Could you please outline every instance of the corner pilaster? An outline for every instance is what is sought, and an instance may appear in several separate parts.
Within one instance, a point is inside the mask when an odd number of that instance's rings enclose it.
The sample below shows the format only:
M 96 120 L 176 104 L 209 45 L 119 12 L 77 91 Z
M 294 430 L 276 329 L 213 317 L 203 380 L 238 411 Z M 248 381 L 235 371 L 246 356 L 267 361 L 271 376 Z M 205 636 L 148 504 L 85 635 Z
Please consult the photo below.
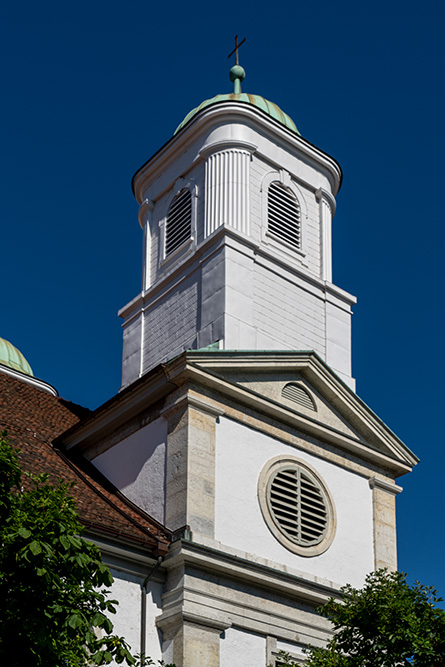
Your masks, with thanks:
M 376 477 L 372 477 L 369 482 L 372 492 L 373 503 L 374 547 L 374 565 L 375 569 L 387 568 L 388 570 L 392 571 L 397 569 L 396 516 L 395 513 L 395 496 L 403 490 L 401 486 Z
M 216 418 L 223 413 L 204 400 L 187 393 L 177 404 L 168 408 L 162 413 L 168 424 L 166 464 L 166 526 L 173 531 L 188 525 L 194 535 L 214 538 L 215 492 L 215 446 Z

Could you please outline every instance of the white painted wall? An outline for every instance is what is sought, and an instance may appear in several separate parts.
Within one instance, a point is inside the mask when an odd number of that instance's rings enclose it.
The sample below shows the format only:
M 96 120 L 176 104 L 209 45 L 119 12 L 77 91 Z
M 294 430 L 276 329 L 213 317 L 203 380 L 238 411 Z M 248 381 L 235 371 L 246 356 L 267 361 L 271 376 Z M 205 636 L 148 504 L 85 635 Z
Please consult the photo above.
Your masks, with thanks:
M 240 630 L 236 628 L 228 628 L 224 633 L 220 641 L 220 667 L 264 667 L 266 662 L 266 641 L 264 636 L 257 635 Z
M 222 417 L 216 427 L 215 539 L 224 546 L 267 559 L 302 572 L 342 585 L 348 582 L 355 586 L 363 584 L 364 577 L 374 567 L 373 538 L 372 493 L 367 480 L 358 475 L 243 425 Z M 292 455 L 309 464 L 319 473 L 332 495 L 337 515 L 337 530 L 332 545 L 321 555 L 309 558 L 299 556 L 290 552 L 275 539 L 263 519 L 258 500 L 258 479 L 263 466 L 276 455 Z
M 140 653 L 141 643 L 141 590 L 142 578 L 134 576 L 120 570 L 109 568 L 114 579 L 109 598 L 118 600 L 117 613 L 110 616 L 114 626 L 114 634 L 124 637 L 130 647 L 133 654 Z M 162 658 L 162 647 L 160 634 L 156 628 L 155 619 L 161 612 L 161 605 L 162 585 L 150 581 L 146 599 L 146 621 L 146 655 L 151 657 L 156 661 Z
M 167 433 L 167 421 L 161 417 L 134 433 L 94 459 L 93 464 L 128 498 L 160 522 L 164 524 L 165 512 L 165 464 Z

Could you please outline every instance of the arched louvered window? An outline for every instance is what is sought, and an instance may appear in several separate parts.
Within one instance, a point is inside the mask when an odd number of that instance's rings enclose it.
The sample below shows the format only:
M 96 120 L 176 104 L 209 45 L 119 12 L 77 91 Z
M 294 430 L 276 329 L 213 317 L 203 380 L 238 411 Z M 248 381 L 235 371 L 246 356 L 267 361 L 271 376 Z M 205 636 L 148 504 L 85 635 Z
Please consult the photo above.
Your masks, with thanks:
M 279 457 L 266 464 L 259 478 L 259 500 L 264 519 L 272 533 L 287 549 L 303 556 L 314 556 L 324 552 L 331 545 L 335 532 L 335 513 L 333 501 L 325 485 L 311 466 L 292 457 Z
M 301 249 L 301 223 L 300 206 L 293 192 L 279 181 L 273 181 L 268 188 L 267 211 L 267 230 L 270 235 L 281 240 L 297 249 Z
M 282 392 L 282 396 L 288 400 L 300 405 L 301 406 L 311 410 L 316 410 L 316 406 L 312 398 L 307 390 L 300 385 L 296 383 L 289 383 L 284 386 Z
M 189 188 L 183 188 L 174 198 L 171 203 L 168 210 L 167 216 L 165 238 L 165 257 L 170 254 L 191 238 L 192 218 L 192 196 Z

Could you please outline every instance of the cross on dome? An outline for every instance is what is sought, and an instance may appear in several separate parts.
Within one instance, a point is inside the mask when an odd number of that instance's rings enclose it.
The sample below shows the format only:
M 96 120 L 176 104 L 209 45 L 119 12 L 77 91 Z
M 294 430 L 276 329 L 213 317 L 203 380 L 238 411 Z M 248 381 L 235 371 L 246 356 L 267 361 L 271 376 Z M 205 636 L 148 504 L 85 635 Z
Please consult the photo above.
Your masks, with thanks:
M 228 58 L 230 58 L 235 52 L 236 58 L 236 65 L 239 65 L 239 56 L 238 52 L 239 48 L 246 40 L 246 38 L 244 38 L 239 44 L 238 41 L 238 35 L 236 35 L 235 38 L 235 49 L 229 54 Z
M 230 59 L 235 53 L 236 64 L 232 66 L 229 73 L 230 79 L 233 83 L 233 92 L 229 93 L 219 94 L 209 99 L 205 100 L 199 105 L 190 111 L 176 129 L 174 135 L 178 134 L 199 112 L 212 105 L 223 102 L 247 104 L 258 109 L 280 123 L 293 132 L 301 136 L 293 120 L 286 114 L 275 104 L 258 95 L 243 93 L 241 89 L 241 82 L 245 79 L 246 73 L 243 67 L 239 65 L 239 49 L 246 41 L 246 37 L 238 42 L 238 34 L 235 37 L 235 47 L 228 56 Z
M 230 70 L 230 79 L 234 85 L 233 94 L 241 94 L 241 83 L 245 77 L 245 72 L 244 68 L 239 65 L 239 55 L 238 51 L 240 46 L 246 41 L 246 37 L 238 44 L 238 34 L 235 37 L 235 49 L 229 54 L 228 58 L 230 58 L 234 53 L 236 58 L 236 63 Z

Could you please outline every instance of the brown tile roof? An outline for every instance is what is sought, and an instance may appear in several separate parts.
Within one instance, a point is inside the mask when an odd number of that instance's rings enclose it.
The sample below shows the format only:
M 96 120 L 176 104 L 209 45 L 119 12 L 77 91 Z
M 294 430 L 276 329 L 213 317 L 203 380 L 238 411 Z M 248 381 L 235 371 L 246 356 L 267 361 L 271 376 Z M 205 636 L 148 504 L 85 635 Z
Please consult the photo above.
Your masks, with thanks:
M 74 483 L 72 494 L 76 501 L 80 518 L 88 530 L 101 533 L 150 551 L 156 555 L 166 551 L 171 536 L 167 530 L 121 495 L 115 487 L 90 463 L 82 458 L 73 458 L 53 447 L 51 443 L 56 437 L 88 415 L 90 411 L 0 372 L 0 430 L 7 430 L 10 440 L 20 450 L 19 457 L 23 470 L 49 474 L 51 483 L 60 480 Z

